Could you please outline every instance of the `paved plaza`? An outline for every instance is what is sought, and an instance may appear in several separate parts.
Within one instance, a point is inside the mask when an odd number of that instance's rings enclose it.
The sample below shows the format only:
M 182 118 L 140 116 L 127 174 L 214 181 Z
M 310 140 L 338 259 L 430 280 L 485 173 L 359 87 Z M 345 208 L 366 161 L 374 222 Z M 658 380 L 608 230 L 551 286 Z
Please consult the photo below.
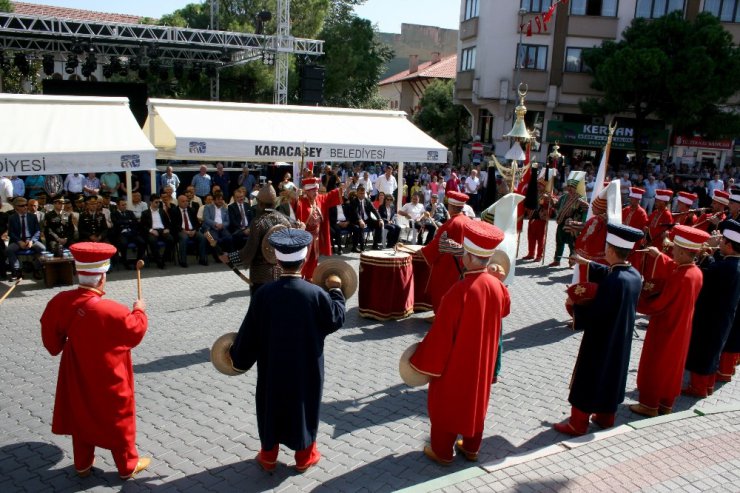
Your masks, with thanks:
M 421 313 L 404 320 L 383 323 L 359 317 L 356 295 L 348 301 L 346 327 L 327 338 L 325 349 L 326 376 L 318 443 L 324 459 L 302 476 L 293 469 L 292 451 L 282 448 L 275 474 L 264 473 L 253 460 L 259 448 L 254 401 L 257 368 L 234 378 L 217 373 L 209 361 L 209 347 L 219 335 L 239 328 L 249 302 L 248 286 L 224 266 L 144 268 L 143 287 L 150 323 L 145 339 L 133 352 L 136 382 L 138 447 L 141 454 L 153 457 L 152 467 L 126 484 L 119 479 L 109 451 L 99 449 L 93 476 L 79 480 L 72 465 L 70 437 L 51 435 L 51 419 L 59 358 L 50 357 L 40 342 L 39 318 L 48 300 L 63 288 L 43 289 L 43 283 L 25 279 L 0 308 L 0 492 L 81 491 L 296 491 L 383 492 L 407 489 L 419 491 L 740 491 L 740 388 L 737 381 L 721 385 L 709 399 L 678 398 L 672 419 L 643 419 L 620 406 L 615 429 L 569 442 L 551 426 L 569 416 L 568 385 L 582 334 L 569 331 L 563 302 L 571 271 L 526 263 L 518 265 L 516 282 L 511 286 L 512 314 L 504 320 L 504 357 L 500 380 L 493 388 L 479 463 L 469 463 L 458 457 L 450 468 L 433 464 L 420 452 L 430 436 L 426 406 L 427 388 L 407 388 L 398 377 L 398 358 L 405 348 L 421 339 L 429 327 Z M 136 295 L 135 273 L 122 270 L 109 273 L 106 297 L 131 305 Z M 626 403 L 634 402 L 636 372 L 645 331 L 638 325 L 632 351 Z M 358 254 L 343 256 L 358 269 Z M 555 245 L 550 241 L 548 262 Z

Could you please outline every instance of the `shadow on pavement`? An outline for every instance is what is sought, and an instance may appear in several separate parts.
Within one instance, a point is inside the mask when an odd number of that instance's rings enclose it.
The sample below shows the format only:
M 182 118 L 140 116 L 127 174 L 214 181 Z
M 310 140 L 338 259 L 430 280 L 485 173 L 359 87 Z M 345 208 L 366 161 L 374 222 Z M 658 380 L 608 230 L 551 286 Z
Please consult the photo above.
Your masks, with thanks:
M 577 333 L 568 328 L 567 324 L 561 321 L 552 318 L 535 324 L 534 324 L 515 331 L 503 334 L 503 346 L 504 354 L 507 350 L 520 349 L 541 346 L 550 344 L 572 336 Z
M 424 415 L 427 407 L 427 392 L 423 390 L 414 390 L 403 384 L 398 384 L 381 391 L 378 391 L 358 399 L 341 400 L 322 404 L 321 420 L 335 428 L 331 438 L 336 438 L 354 431 L 372 426 L 379 426 L 411 416 Z
M 134 373 L 149 373 L 179 369 L 206 362 L 210 362 L 210 349 L 206 348 L 191 353 L 166 356 L 150 362 L 141 364 L 134 364 Z
M 361 329 L 362 333 L 342 336 L 341 339 L 348 342 L 377 341 L 395 338 L 414 334 L 422 336 L 426 334 L 432 325 L 424 322 L 419 318 L 409 317 L 401 320 L 384 322 L 372 319 L 366 319 L 359 316 L 350 315 L 359 310 L 356 306 L 347 311 L 347 319 L 358 320 L 365 322 L 361 325 L 355 325 L 353 328 Z

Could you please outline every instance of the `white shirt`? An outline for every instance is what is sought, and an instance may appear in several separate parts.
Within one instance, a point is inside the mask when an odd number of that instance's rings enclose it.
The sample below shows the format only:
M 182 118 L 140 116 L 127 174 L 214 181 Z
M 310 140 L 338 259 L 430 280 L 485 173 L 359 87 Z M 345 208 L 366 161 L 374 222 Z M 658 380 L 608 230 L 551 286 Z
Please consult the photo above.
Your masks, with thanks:
M 477 193 L 477 191 L 480 185 L 480 181 L 478 177 L 468 176 L 465 182 L 465 189 L 467 194 L 473 194 Z
M 338 206 L 336 206 L 337 212 L 337 222 L 343 222 L 347 220 L 345 216 L 343 211 L 343 207 L 340 205 Z
M 142 201 L 137 204 L 131 203 L 127 205 L 127 209 L 132 211 L 137 219 L 140 219 L 141 217 L 142 212 L 148 208 L 148 205 Z
M 12 183 L 9 178 L 5 177 L 0 177 L 0 200 L 2 200 L 3 205 L 9 204 L 9 200 L 13 197 L 13 188 Z
M 384 174 L 377 178 L 376 187 L 379 192 L 383 192 L 387 195 L 391 195 L 398 187 L 397 182 L 394 176 L 392 174 L 389 178 Z
M 165 229 L 161 217 L 159 209 L 155 209 L 157 210 L 151 210 L 152 218 L 152 229 Z
M 217 224 L 223 224 L 223 220 L 222 216 L 221 209 L 217 207 L 214 205 L 215 210 L 214 215 L 214 223 Z
M 410 220 L 415 221 L 420 220 L 421 216 L 425 212 L 425 208 L 423 204 L 419 203 L 415 204 L 412 202 L 404 204 L 404 206 L 400 210 L 410 215 Z

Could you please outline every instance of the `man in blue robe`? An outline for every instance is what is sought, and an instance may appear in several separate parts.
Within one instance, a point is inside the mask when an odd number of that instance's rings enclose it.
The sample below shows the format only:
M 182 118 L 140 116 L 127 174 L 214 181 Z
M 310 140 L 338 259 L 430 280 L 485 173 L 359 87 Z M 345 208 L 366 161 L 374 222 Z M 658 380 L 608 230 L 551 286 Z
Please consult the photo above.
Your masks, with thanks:
M 260 290 L 254 293 L 246 316 L 230 351 L 234 369 L 238 371 L 248 371 L 256 361 L 258 374 L 255 400 L 261 449 L 255 460 L 265 471 L 276 469 L 280 443 L 295 451 L 296 470 L 303 472 L 319 462 L 321 455 L 317 449 L 316 442 L 324 376 L 324 363 L 323 350 L 325 337 L 343 326 L 345 315 L 345 299 L 341 290 L 341 279 L 337 276 L 329 276 L 326 282 L 329 292 L 301 278 L 301 271 L 312 237 L 310 233 L 296 229 L 285 229 L 273 233 L 269 239 L 283 273 L 279 280 L 264 285 Z
M 696 302 L 690 343 L 685 367 L 689 372 L 689 385 L 682 390 L 682 394 L 694 397 L 703 398 L 713 393 L 721 354 L 730 334 L 740 298 L 740 223 L 734 220 L 726 220 L 719 225 L 722 235 L 719 241 L 719 250 L 716 257 L 708 257 L 700 265 L 703 272 L 703 285 Z
M 598 290 L 590 304 L 575 304 L 574 317 L 578 325 L 584 332 L 572 379 L 569 400 L 572 406 L 570 420 L 553 425 L 556 431 L 573 436 L 583 435 L 588 431 L 589 417 L 601 428 L 613 427 L 617 407 L 624 400 L 636 308 L 642 285 L 640 274 L 626 260 L 636 242 L 643 238 L 643 233 L 635 228 L 618 224 L 608 224 L 607 229 L 606 259 L 608 266 L 589 261 L 579 256 L 574 257 L 574 261 L 588 266 L 588 281 L 598 283 Z

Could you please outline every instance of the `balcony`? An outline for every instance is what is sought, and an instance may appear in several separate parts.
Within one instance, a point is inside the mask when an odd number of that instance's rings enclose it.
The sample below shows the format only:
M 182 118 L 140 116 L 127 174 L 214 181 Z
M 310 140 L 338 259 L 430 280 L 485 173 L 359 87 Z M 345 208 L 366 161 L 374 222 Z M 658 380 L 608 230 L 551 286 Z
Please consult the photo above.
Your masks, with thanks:
M 526 83 L 528 87 L 528 91 L 543 92 L 547 91 L 549 83 L 549 72 L 541 70 L 521 69 L 518 76 L 516 70 L 512 73 L 512 81 L 517 81 Z
M 593 78 L 591 75 L 585 73 L 565 72 L 562 80 L 561 93 L 588 96 L 596 96 L 602 94 L 591 88 L 590 85 Z
M 607 39 L 616 39 L 618 35 L 618 18 L 614 17 L 588 16 L 575 16 L 571 15 L 568 19 L 568 36 Z
M 466 40 L 477 36 L 478 32 L 478 28 L 479 18 L 475 17 L 460 23 L 459 34 L 461 40 Z
M 455 84 L 455 97 L 459 99 L 472 99 L 473 86 L 474 82 L 475 72 L 474 70 L 467 70 L 469 71 L 457 72 Z

